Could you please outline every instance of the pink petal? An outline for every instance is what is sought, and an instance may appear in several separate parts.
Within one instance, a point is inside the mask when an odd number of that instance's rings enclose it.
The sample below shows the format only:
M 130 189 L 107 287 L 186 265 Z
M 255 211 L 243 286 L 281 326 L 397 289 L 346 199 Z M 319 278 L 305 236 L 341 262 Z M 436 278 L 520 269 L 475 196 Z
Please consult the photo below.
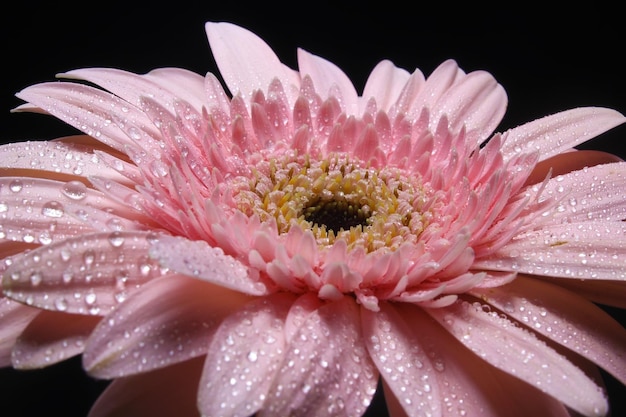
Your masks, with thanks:
M 83 356 L 83 364 L 90 374 L 100 378 L 113 378 L 147 371 L 183 361 L 206 353 L 211 338 L 222 319 L 242 306 L 247 300 L 245 296 L 219 287 L 183 276 L 165 276 L 151 281 L 143 286 L 141 291 L 130 297 L 99 324 L 87 342 Z
M 556 352 L 529 332 L 521 328 L 494 312 L 485 312 L 478 306 L 460 301 L 450 306 L 426 311 L 433 317 L 447 330 L 468 348 L 492 365 L 526 382 L 562 402 L 567 406 L 584 415 L 591 416 L 604 416 L 608 410 L 607 401 L 601 389 L 584 373 L 565 358 Z
M 46 171 L 45 178 L 50 178 L 57 174 L 65 174 L 86 177 L 97 174 L 116 181 L 128 182 L 126 178 L 103 162 L 94 152 L 92 147 L 76 143 L 67 143 L 58 140 L 54 141 L 30 141 L 0 145 L 0 160 L 3 168 L 19 168 Z
M 200 416 L 196 405 L 198 383 L 200 379 L 203 358 L 201 357 L 150 372 L 117 379 L 111 382 L 97 400 L 90 411 L 88 417 L 136 416 L 167 417 L 177 416 L 184 417 Z
M 226 318 L 220 326 L 212 340 L 206 358 L 198 399 L 201 411 L 208 416 L 228 415 L 237 416 L 247 416 L 252 415 L 261 409 L 283 357 L 285 343 L 284 322 L 295 297 L 287 293 L 279 293 L 252 301 L 242 309 Z
M 290 106 L 296 101 L 299 84 L 299 76 L 292 70 L 283 65 L 273 51 L 262 39 L 252 32 L 230 23 L 222 22 L 218 23 L 208 22 L 205 27 L 212 52 L 222 77 L 226 83 L 232 95 L 242 94 L 247 101 L 256 90 L 266 91 L 274 78 L 278 78 L 285 87 Z
M 408 415 L 440 415 L 442 411 L 441 406 L 441 395 L 435 376 L 436 372 L 429 358 L 428 353 L 422 349 L 420 340 L 413 335 L 401 316 L 392 308 L 390 303 L 382 302 L 380 306 L 381 311 L 375 312 L 365 309 L 361 309 L 361 320 L 366 344 L 370 355 L 385 382 Z M 418 317 L 411 317 L 412 324 L 417 322 Z
M 475 261 L 474 267 L 504 271 L 514 271 L 543 276 L 566 277 L 588 279 L 626 280 L 626 222 L 581 222 L 545 226 L 540 230 L 527 232 L 519 235 L 492 256 Z
M 422 112 L 424 108 L 431 109 L 435 106 L 437 102 L 446 92 L 453 85 L 466 75 L 458 66 L 454 60 L 447 60 L 441 64 L 428 76 L 416 95 L 408 111 L 409 116 L 416 119 Z M 432 119 L 433 126 L 438 125 L 438 119 Z
M 63 182 L 37 178 L 13 177 L 2 177 L 0 181 L 0 198 L 3 204 L 3 216 L 2 231 L 5 239 L 30 243 L 48 244 L 93 231 L 135 230 L 140 228 L 140 224 L 117 215 L 114 213 L 128 214 L 129 208 L 78 181 Z M 130 217 L 141 220 L 142 216 L 131 213 Z
M 143 232 L 107 232 L 79 236 L 33 250 L 14 257 L 12 263 L 5 272 L 3 279 L 3 289 L 6 295 L 18 301 L 44 309 L 69 313 L 103 315 L 110 311 L 137 289 L 140 284 L 160 273 L 157 266 L 147 256 L 150 234 Z
M 626 118 L 618 112 L 611 109 L 591 107 L 572 109 L 538 119 L 507 131 L 503 136 L 505 139 L 502 150 L 507 160 L 518 153 L 530 153 L 540 151 L 540 160 L 544 160 L 552 156 L 563 152 L 625 122 Z
M 472 293 L 539 333 L 551 339 L 602 367 L 626 385 L 626 329 L 601 309 L 577 294 L 543 281 L 519 276 L 515 281 L 505 286 L 484 290 L 474 290 Z
M 204 93 L 204 78 L 200 75 L 187 70 L 176 68 L 162 68 L 154 70 L 144 75 L 140 75 L 113 68 L 88 68 L 75 70 L 57 75 L 63 78 L 85 80 L 100 86 L 132 104 L 139 106 L 143 97 L 149 97 L 158 102 L 169 110 L 173 110 L 173 103 L 180 100 L 190 103 L 199 113 L 206 100 Z
M 488 365 L 456 340 L 420 309 L 410 305 L 402 304 L 381 303 L 381 313 L 363 311 L 362 322 L 366 336 L 370 353 L 381 370 L 387 403 L 392 416 L 425 415 L 437 415 L 437 411 L 446 416 L 523 417 L 534 415 L 561 417 L 570 416 L 561 403 L 518 379 Z
M 626 201 L 624 197 L 626 193 L 626 163 L 622 162 L 613 163 L 593 166 L 558 176 L 548 181 L 541 192 L 540 199 L 553 199 L 560 202 L 542 216 L 552 222 L 579 222 L 592 220 L 599 221 L 620 221 L 626 218 Z M 540 185 L 536 185 L 533 190 L 538 190 Z
M 12 364 L 15 369 L 34 369 L 44 367 L 67 359 L 78 354 L 82 353 L 85 341 L 101 318 L 81 315 L 74 315 L 56 312 L 44 311 L 32 320 L 20 336 L 15 345 L 12 356 Z
M 75 83 L 55 82 L 38 84 L 27 88 L 19 92 L 16 96 L 37 106 L 74 127 L 121 152 L 125 152 L 126 147 L 137 147 L 136 140 L 140 140 L 142 149 L 153 155 L 159 155 L 161 150 L 155 138 L 160 137 L 160 133 L 148 118 L 141 110 L 116 96 L 104 91 L 88 86 Z
M 0 367 L 11 366 L 11 353 L 14 345 L 20 335 L 27 326 L 42 310 L 37 309 L 18 303 L 6 297 L 0 297 L 0 322 L 3 324 L 0 327 Z
M 505 113 L 507 104 L 507 96 L 505 90 L 489 73 L 482 71 L 475 71 L 464 77 L 447 90 L 431 109 L 431 117 L 438 121 L 444 114 L 450 122 L 450 131 L 457 132 L 463 127 L 477 144 L 483 141 L 496 129 Z
M 164 266 L 173 271 L 208 282 L 251 295 L 265 295 L 268 291 L 264 284 L 254 277 L 252 272 L 241 262 L 226 254 L 218 247 L 211 247 L 204 241 L 191 241 L 183 238 L 167 236 L 160 236 L 150 250 L 150 255 L 157 260 Z
M 352 82 L 342 70 L 334 64 L 325 59 L 298 48 L 298 66 L 301 76 L 310 76 L 313 82 L 315 89 L 323 100 L 327 99 L 335 87 L 339 92 L 338 98 L 342 109 L 347 115 L 357 115 L 358 110 L 358 95 Z
M 269 392 L 264 408 L 259 412 L 259 416 L 315 415 L 358 416 L 364 413 L 376 389 L 378 374 L 367 354 L 360 327 L 359 309 L 351 297 L 344 297 L 342 300 L 325 304 L 310 315 L 294 335 L 286 349 L 284 361 Z
M 410 75 L 406 70 L 396 67 L 391 61 L 385 60 L 378 63 L 369 75 L 362 94 L 363 99 L 367 100 L 370 98 L 374 98 L 379 109 L 387 112 L 391 106 L 397 99 L 402 89 L 409 79 Z

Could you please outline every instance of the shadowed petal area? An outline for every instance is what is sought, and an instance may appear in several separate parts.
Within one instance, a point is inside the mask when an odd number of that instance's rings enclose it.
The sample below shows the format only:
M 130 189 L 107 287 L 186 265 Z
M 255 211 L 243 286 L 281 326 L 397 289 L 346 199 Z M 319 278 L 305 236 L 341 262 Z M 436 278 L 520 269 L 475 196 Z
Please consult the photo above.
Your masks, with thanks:
M 535 415 L 545 417 L 570 417 L 563 404 L 520 380 L 496 368 L 486 365 L 483 360 L 466 348 L 441 328 L 437 322 L 414 306 L 382 303 L 380 315 L 363 310 L 363 324 L 369 349 L 384 379 L 385 396 L 391 416 L 429 415 L 499 417 L 525 417 Z
M 222 319 L 242 306 L 248 298 L 244 295 L 187 277 L 169 275 L 149 282 L 137 293 L 109 315 L 96 328 L 86 344 L 83 360 L 84 366 L 91 375 L 101 378 L 112 378 L 144 372 L 205 354 L 212 336 Z
M 516 280 L 505 286 L 483 290 L 474 289 L 471 293 L 537 332 L 551 339 L 602 367 L 623 383 L 626 383 L 626 330 L 614 319 L 601 309 L 580 296 L 553 284 L 524 276 L 519 276 Z
M 259 413 L 260 417 L 300 415 L 359 416 L 366 410 L 376 389 L 378 374 L 367 353 L 360 327 L 359 309 L 351 298 L 344 297 L 338 301 L 325 304 L 310 314 L 295 333 L 287 346 L 283 363 L 269 392 L 265 407 Z M 299 310 L 289 313 L 300 315 Z
M 198 399 L 200 408 L 204 415 L 211 416 L 225 415 L 247 417 L 259 411 L 263 405 L 285 352 L 285 339 L 284 324 L 288 312 L 296 296 L 286 293 L 277 293 L 251 302 L 243 308 L 223 321 L 212 340 L 206 358 Z
M 49 311 L 43 311 L 30 322 L 15 344 L 12 356 L 13 367 L 19 369 L 30 369 L 41 368 L 64 360 L 83 352 L 85 341 L 102 317 L 95 316 L 75 315 Z
M 2 320 L 2 326 L 0 326 L 0 367 L 11 366 L 11 355 L 15 342 L 27 326 L 37 315 L 41 313 L 41 310 L 35 308 L 29 307 L 5 297 L 0 297 L 0 320 Z
M 626 287 L 622 281 L 598 280 L 572 279 L 567 278 L 559 279 L 550 278 L 549 281 L 555 283 L 560 286 L 568 289 L 582 296 L 591 301 L 601 304 L 626 309 Z
M 586 416 L 605 416 L 608 410 L 607 401 L 601 389 L 583 372 L 528 331 L 493 312 L 483 311 L 482 306 L 460 301 L 453 305 L 439 309 L 430 309 L 426 311 L 463 344 L 490 364 L 524 381 L 559 400 L 567 406 Z
M 90 411 L 87 417 L 112 417 L 131 416 L 138 417 L 142 416 L 161 417 L 200 417 L 196 403 L 197 389 L 201 374 L 203 357 L 199 357 L 150 372 L 117 379 L 112 382 L 98 399 Z

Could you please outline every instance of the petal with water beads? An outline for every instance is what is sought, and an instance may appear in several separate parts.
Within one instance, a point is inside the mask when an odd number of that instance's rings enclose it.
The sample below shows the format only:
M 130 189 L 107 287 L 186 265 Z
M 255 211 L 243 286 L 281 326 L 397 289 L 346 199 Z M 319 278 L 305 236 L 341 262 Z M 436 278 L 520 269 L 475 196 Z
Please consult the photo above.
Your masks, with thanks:
M 478 303 L 471 304 L 462 300 L 450 306 L 426 311 L 464 345 L 488 363 L 524 381 L 560 401 L 572 409 L 586 416 L 604 416 L 608 409 L 607 400 L 602 391 L 586 374 L 531 333 L 496 313 L 483 310 L 483 306 Z
M 358 307 L 352 298 L 344 297 L 338 301 L 326 303 L 310 313 L 295 332 L 287 345 L 282 365 L 269 392 L 264 409 L 260 411 L 260 417 L 294 415 L 355 416 L 364 414 L 376 389 L 378 375 L 367 353 L 362 334 Z
M 109 312 L 142 284 L 157 275 L 162 274 L 157 264 L 148 257 L 149 241 L 152 235 L 146 232 L 104 232 L 84 235 L 32 250 L 15 256 L 3 276 L 3 288 L 6 295 L 14 300 L 43 309 L 78 314 L 104 315 Z
M 534 331 L 543 335 L 577 353 L 603 368 L 622 382 L 626 384 L 626 330 L 618 322 L 597 306 L 577 294 L 550 283 L 521 275 L 517 279 L 505 286 L 481 290 L 474 290 L 470 292 L 511 317 L 528 326 Z
M 227 317 L 221 324 L 211 341 L 204 366 L 204 372 L 201 380 L 198 400 L 201 411 L 208 416 L 228 415 L 245 417 L 252 415 L 261 409 L 285 353 L 285 321 L 289 310 L 295 299 L 293 295 L 286 293 L 277 293 L 250 302 L 237 312 Z
M 212 336 L 222 320 L 245 304 L 249 300 L 246 296 L 211 284 L 180 275 L 168 275 L 151 281 L 143 286 L 141 291 L 137 292 L 101 321 L 87 341 L 83 358 L 83 365 L 91 375 L 102 378 L 113 378 L 143 372 L 177 363 L 206 353 Z
M 156 239 L 150 250 L 150 256 L 159 261 L 161 265 L 173 271 L 250 295 L 265 295 L 268 291 L 267 287 L 255 277 L 253 271 L 236 259 L 224 253 L 220 247 L 212 247 L 204 241 L 193 241 L 183 238 L 163 235 Z

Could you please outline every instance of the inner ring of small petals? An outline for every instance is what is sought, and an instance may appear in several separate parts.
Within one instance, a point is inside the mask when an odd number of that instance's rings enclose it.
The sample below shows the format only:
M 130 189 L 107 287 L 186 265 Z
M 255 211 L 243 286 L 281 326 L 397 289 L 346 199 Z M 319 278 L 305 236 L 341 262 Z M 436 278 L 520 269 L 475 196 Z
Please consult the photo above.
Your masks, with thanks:
M 416 178 L 397 168 L 374 169 L 356 158 L 343 154 L 332 154 L 323 159 L 316 159 L 308 155 L 292 155 L 280 158 L 270 158 L 257 165 L 249 178 L 238 178 L 234 195 L 238 209 L 249 216 L 255 214 L 263 221 L 275 218 L 279 233 L 285 233 L 295 225 L 311 230 L 320 247 L 332 245 L 337 239 L 344 239 L 349 247 L 360 246 L 370 252 L 383 248 L 393 250 L 407 242 L 415 243 L 432 216 L 429 210 L 422 210 L 428 200 L 429 190 Z

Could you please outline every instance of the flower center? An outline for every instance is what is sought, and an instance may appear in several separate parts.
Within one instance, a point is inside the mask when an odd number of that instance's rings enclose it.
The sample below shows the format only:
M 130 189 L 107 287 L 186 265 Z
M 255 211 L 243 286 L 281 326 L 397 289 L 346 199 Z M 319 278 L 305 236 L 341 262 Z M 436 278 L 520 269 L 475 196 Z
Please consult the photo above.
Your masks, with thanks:
M 353 227 L 360 227 L 367 226 L 367 219 L 371 216 L 364 211 L 360 204 L 348 201 L 344 199 L 325 201 L 320 198 L 304 209 L 304 220 L 309 222 L 318 227 L 324 227 L 329 231 L 336 233 L 345 230 L 349 230 Z
M 237 208 L 247 215 L 257 214 L 261 220 L 275 219 L 279 233 L 285 233 L 292 227 L 297 226 L 311 230 L 320 246 L 330 246 L 338 239 L 344 239 L 349 247 L 362 246 L 368 253 L 383 248 L 394 250 L 404 243 L 416 241 L 432 217 L 431 212 L 427 208 L 431 192 L 413 175 L 409 176 L 403 170 L 390 167 L 376 169 L 369 167 L 361 161 L 345 154 L 333 154 L 323 159 L 315 160 L 308 155 L 298 155 L 293 154 L 279 158 L 268 158 L 257 164 L 251 177 L 238 179 L 234 196 Z

